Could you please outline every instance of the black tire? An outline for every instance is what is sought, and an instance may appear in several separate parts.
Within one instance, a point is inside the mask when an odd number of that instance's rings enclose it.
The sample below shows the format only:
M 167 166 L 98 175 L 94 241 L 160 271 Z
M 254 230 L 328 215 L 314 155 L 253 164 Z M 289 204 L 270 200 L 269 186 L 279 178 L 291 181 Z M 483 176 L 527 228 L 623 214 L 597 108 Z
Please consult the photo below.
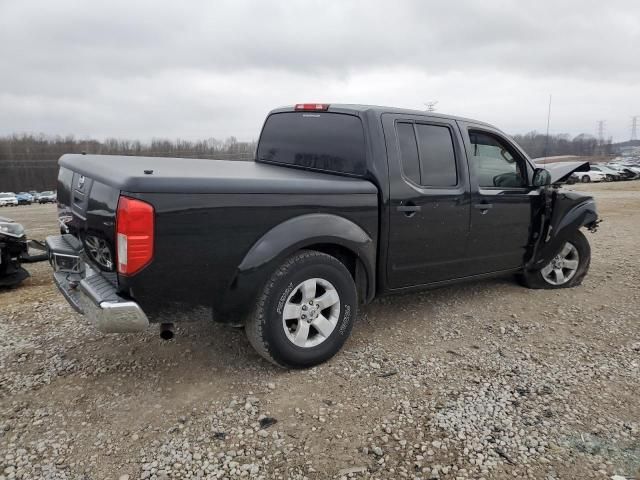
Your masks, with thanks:
M 310 250 L 303 250 L 288 258 L 271 276 L 260 295 L 254 312 L 247 321 L 245 331 L 251 344 L 261 356 L 280 367 L 289 368 L 307 368 L 327 361 L 339 351 L 351 332 L 357 313 L 357 290 L 351 274 L 343 264 L 335 258 L 324 253 Z M 288 337 L 284 327 L 282 312 L 286 301 L 302 282 L 314 278 L 326 280 L 335 288 L 339 297 L 339 314 L 333 331 L 317 346 L 303 347 L 295 345 Z
M 581 284 L 589 269 L 591 256 L 591 252 L 589 243 L 586 237 L 580 230 L 576 230 L 567 237 L 566 241 L 574 245 L 578 253 L 578 268 L 572 278 L 564 284 L 556 285 L 549 283 L 543 276 L 542 271 L 544 267 L 536 270 L 531 270 L 523 272 L 520 276 L 520 280 L 526 287 L 534 289 L 548 289 L 569 288 L 577 286 Z M 567 243 L 565 242 L 562 247 Z
M 589 176 L 585 175 L 583 175 L 581 179 L 582 182 L 585 183 L 589 183 L 591 180 Z

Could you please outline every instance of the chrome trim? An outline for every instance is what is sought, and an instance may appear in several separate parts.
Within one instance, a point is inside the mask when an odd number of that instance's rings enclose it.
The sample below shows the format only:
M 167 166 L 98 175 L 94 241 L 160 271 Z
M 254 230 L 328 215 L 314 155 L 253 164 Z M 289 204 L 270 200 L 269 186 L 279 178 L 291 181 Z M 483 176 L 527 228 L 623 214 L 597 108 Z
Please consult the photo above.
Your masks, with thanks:
M 82 257 L 76 255 L 56 253 L 55 249 L 50 249 L 50 256 L 54 270 L 54 280 L 58 288 L 74 310 L 87 317 L 96 329 L 104 333 L 126 333 L 139 332 L 149 327 L 149 320 L 140 306 L 134 301 L 121 297 L 114 286 L 99 272 L 83 261 Z M 78 268 L 73 271 L 55 270 L 54 261 L 55 256 L 76 258 Z M 48 237 L 47 242 L 48 246 L 64 245 L 61 237 Z
M 50 258 L 50 262 L 55 272 L 78 273 L 82 273 L 83 269 L 82 261 L 79 256 L 75 255 L 65 254 L 52 252 Z M 75 259 L 75 267 L 71 269 L 65 269 L 60 266 L 57 261 L 58 257 L 62 257 L 71 259 Z

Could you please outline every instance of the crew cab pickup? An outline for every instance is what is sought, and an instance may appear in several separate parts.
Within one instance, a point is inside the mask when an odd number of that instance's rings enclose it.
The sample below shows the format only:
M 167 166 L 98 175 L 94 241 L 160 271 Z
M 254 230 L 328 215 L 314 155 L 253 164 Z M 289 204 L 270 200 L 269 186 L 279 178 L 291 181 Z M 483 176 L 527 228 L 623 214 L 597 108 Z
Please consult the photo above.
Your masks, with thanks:
M 244 326 L 250 342 L 261 355 L 281 367 L 308 367 L 327 360 L 341 348 L 351 331 L 360 304 L 366 304 L 378 296 L 514 272 L 530 288 L 562 288 L 580 285 L 590 265 L 590 247 L 580 228 L 595 229 L 598 221 L 594 199 L 559 187 L 574 170 L 588 170 L 588 163 L 566 163 L 539 169 L 510 137 L 486 123 L 429 112 L 361 105 L 302 104 L 270 111 L 262 129 L 254 162 L 91 155 L 64 155 L 59 161 L 57 197 L 61 235 L 46 239 L 56 283 L 71 305 L 104 332 L 133 332 L 159 322 L 163 336 L 171 337 L 173 322 L 209 314 L 215 321 Z

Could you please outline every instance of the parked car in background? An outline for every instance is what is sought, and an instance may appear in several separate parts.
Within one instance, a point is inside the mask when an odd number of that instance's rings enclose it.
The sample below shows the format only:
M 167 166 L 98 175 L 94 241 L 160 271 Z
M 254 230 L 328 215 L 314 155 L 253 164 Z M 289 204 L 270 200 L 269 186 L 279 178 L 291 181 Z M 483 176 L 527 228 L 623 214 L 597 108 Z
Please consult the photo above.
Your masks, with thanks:
M 5 193 L 0 193 L 0 206 L 17 206 L 18 204 L 18 200 L 15 195 L 14 193 L 8 192 L 3 192 Z
M 584 183 L 595 182 L 599 182 L 606 181 L 606 174 L 598 171 L 591 170 L 589 171 L 579 172 L 572 174 L 573 180 Z
M 635 178 L 636 174 L 632 171 L 626 167 L 618 163 L 610 163 L 606 166 L 618 172 L 623 180 L 630 180 Z
M 52 191 L 44 191 L 38 195 L 37 202 L 41 204 L 46 203 L 55 203 L 56 201 L 56 193 Z
M 626 164 L 622 165 L 627 169 L 631 171 L 636 175 L 635 178 L 636 179 L 640 178 L 640 166 L 638 165 Z
M 26 192 L 19 192 L 16 196 L 19 205 L 28 205 L 32 204 L 33 200 L 33 196 L 30 194 Z
M 611 168 L 604 165 L 590 165 L 591 172 L 592 171 L 600 172 L 605 174 L 605 181 L 618 181 L 622 179 L 622 178 L 619 172 Z

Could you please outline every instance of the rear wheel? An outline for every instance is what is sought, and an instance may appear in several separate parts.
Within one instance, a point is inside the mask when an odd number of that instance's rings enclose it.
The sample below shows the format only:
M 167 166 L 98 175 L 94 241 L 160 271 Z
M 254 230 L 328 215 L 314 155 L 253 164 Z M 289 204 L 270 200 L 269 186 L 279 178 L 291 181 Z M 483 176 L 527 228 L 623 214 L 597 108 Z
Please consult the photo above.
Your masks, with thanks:
M 282 264 L 267 282 L 258 300 L 255 312 L 246 323 L 246 331 L 249 341 L 259 354 L 274 364 L 287 368 L 306 368 L 322 363 L 338 352 L 350 334 L 357 311 L 357 295 L 354 281 L 346 267 L 334 257 L 320 252 L 307 250 L 296 253 Z
M 587 175 L 583 175 L 581 179 L 581 180 L 583 183 L 587 183 L 591 181 L 590 177 Z
M 540 269 L 527 271 L 522 274 L 522 278 L 524 285 L 530 288 L 543 289 L 570 288 L 581 284 L 589 269 L 591 255 L 590 246 L 587 239 L 581 231 L 577 230 L 569 236 L 556 255 L 549 263 Z

